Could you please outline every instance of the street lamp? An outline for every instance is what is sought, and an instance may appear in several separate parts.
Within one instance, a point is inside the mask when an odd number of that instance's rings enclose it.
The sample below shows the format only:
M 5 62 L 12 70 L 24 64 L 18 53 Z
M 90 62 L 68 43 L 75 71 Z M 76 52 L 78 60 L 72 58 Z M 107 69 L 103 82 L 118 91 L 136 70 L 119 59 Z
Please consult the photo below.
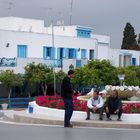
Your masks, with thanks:
M 124 85 L 123 84 L 124 78 L 125 78 L 125 74 L 118 74 L 118 77 L 120 82 L 120 86 Z

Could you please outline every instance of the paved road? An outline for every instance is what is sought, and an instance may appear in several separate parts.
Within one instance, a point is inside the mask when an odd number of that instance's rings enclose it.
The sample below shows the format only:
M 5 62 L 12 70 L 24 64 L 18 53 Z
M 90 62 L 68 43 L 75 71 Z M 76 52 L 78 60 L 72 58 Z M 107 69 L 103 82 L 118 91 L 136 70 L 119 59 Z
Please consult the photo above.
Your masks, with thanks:
M 89 128 L 68 128 L 49 126 L 45 126 L 27 125 L 21 125 L 2 123 L 1 121 L 0 126 L 0 140 L 134 140 L 132 139 L 138 140 L 140 137 L 140 130 L 134 130 L 114 129 L 107 129 Z

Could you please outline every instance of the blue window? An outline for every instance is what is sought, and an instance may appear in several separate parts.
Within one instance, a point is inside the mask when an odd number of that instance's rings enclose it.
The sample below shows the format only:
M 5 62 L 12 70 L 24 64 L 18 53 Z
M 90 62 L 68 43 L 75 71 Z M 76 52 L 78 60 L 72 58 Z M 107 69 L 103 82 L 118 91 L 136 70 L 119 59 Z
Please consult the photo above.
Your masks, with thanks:
M 132 65 L 135 66 L 136 64 L 136 58 L 132 58 Z
M 69 55 L 68 53 L 69 59 L 73 59 L 74 57 L 74 49 L 69 49 Z
M 90 52 L 89 56 L 89 60 L 94 59 L 94 50 L 90 50 L 89 54 Z
M 77 56 L 77 50 L 75 49 L 69 49 L 68 55 L 69 57 L 67 58 L 71 59 L 75 59 Z
M 77 29 L 77 37 L 88 38 L 92 37 L 91 36 L 92 28 L 87 27 L 77 26 L 76 31 Z
M 54 51 L 54 48 L 52 47 L 43 47 L 43 58 L 46 59 L 53 59 L 53 53 L 56 53 Z M 54 55 L 55 55 L 55 54 L 54 54 Z
M 81 49 L 81 59 L 85 59 L 86 57 L 86 49 Z
M 90 31 L 78 30 L 77 31 L 77 37 L 90 38 L 91 36 Z
M 66 58 L 69 59 L 76 59 L 77 57 L 77 51 L 79 50 L 71 48 L 66 48 Z
M 81 60 L 76 60 L 76 67 L 79 68 L 81 67 Z
M 24 58 L 28 57 L 27 56 L 27 45 L 18 45 L 17 48 L 17 57 Z

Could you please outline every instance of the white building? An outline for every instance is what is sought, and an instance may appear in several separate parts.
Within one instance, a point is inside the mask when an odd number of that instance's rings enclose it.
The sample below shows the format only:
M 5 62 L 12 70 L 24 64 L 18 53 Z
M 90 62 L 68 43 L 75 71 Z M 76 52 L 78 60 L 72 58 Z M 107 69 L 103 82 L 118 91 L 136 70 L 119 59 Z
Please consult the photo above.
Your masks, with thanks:
M 67 72 L 71 63 L 75 67 L 80 67 L 88 63 L 89 60 L 94 59 L 101 59 L 99 60 L 108 59 L 115 66 L 139 65 L 140 51 L 132 51 L 116 49 L 112 49 L 110 46 L 110 36 L 98 35 L 94 34 L 94 30 L 89 27 L 85 27 L 77 25 L 73 26 L 64 26 L 44 27 L 44 20 L 38 20 L 22 18 L 12 17 L 4 17 L 0 19 L 0 70 L 13 69 L 17 73 L 24 73 L 24 68 L 27 64 L 32 62 L 39 63 L 44 63 L 50 66 L 55 66 L 56 70 L 62 70 Z M 53 32 L 54 35 L 52 35 L 52 28 Z

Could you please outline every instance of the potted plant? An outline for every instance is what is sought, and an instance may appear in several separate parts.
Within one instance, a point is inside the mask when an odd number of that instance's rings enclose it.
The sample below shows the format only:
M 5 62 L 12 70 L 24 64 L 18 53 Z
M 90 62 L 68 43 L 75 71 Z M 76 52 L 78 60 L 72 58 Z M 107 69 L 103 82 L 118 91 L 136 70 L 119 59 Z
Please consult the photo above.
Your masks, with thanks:
M 7 101 L 3 101 L 1 104 L 2 109 L 5 110 L 8 108 L 8 102 Z

